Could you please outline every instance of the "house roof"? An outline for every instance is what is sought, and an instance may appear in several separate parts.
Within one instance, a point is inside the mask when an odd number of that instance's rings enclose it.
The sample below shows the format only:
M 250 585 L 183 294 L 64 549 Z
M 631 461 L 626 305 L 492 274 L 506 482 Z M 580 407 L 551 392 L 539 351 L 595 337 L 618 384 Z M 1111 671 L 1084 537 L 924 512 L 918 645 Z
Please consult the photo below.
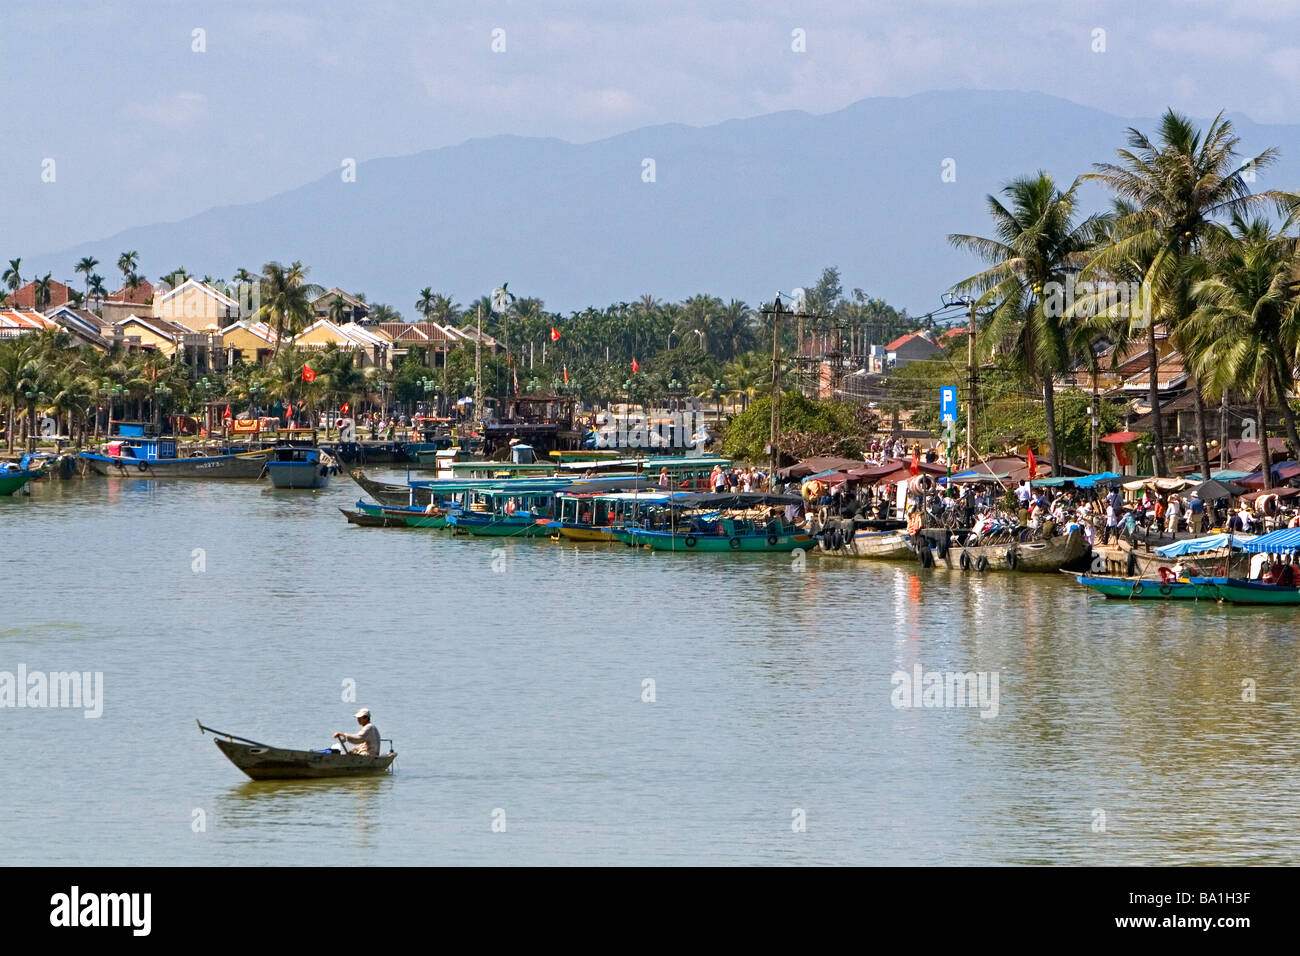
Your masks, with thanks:
M 59 324 L 41 313 L 33 310 L 2 310 L 0 314 L 0 329 L 17 330 L 21 332 L 37 331 L 48 328 L 59 328 Z
M 8 293 L 8 302 L 19 310 L 31 310 L 35 308 L 35 297 L 36 283 L 33 279 L 12 293 Z M 62 305 L 70 300 L 70 293 L 75 290 L 63 283 L 51 279 L 49 286 L 50 292 L 49 307 Z
M 182 324 L 166 319 L 153 316 L 140 316 L 134 313 L 129 316 L 114 323 L 114 327 L 124 327 L 129 324 L 136 323 L 141 325 L 170 340 L 175 341 L 185 334 L 191 334 L 195 331 Z
M 357 323 L 336 324 L 328 319 L 321 318 L 294 337 L 295 344 L 301 344 L 305 347 L 323 347 L 324 343 L 301 343 L 301 339 L 319 329 L 323 329 L 332 341 L 339 345 L 345 345 L 365 347 L 381 346 L 388 347 L 391 343 L 387 338 L 372 332 Z
M 370 307 L 366 302 L 336 287 L 332 287 L 312 300 L 311 304 L 314 309 L 321 308 L 327 309 L 335 298 L 341 298 L 349 306 L 354 309 L 361 309 L 368 312 Z
M 938 348 L 932 339 L 918 331 L 902 335 L 883 347 L 886 352 L 894 352 L 903 346 L 914 341 L 918 340 L 934 349 Z
M 372 329 L 381 332 L 395 343 L 400 341 L 407 344 L 419 344 L 428 342 L 443 343 L 453 338 L 443 327 L 431 322 L 395 323 L 376 324 Z
M 154 296 L 154 286 L 147 280 L 142 280 L 140 284 L 134 291 L 124 287 L 106 297 L 106 301 L 144 305 Z
M 189 278 L 180 285 L 166 292 L 160 296 L 155 304 L 160 304 L 188 289 L 195 290 L 216 300 L 220 305 L 230 308 L 239 308 L 239 303 L 210 285 L 194 278 Z
M 242 329 L 272 345 L 275 341 L 275 331 L 270 325 L 264 322 L 248 320 L 239 320 L 221 330 L 223 336 L 237 329 Z

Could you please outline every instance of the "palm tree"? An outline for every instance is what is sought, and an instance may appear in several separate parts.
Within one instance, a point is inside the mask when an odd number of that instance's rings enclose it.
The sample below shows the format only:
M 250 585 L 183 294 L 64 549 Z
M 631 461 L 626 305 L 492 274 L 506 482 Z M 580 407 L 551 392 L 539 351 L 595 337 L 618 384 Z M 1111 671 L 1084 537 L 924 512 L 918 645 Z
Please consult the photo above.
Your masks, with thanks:
M 297 334 L 313 315 L 308 288 L 302 284 L 307 271 L 298 261 L 288 268 L 278 262 L 272 261 L 264 265 L 260 306 L 253 317 L 259 321 L 269 321 L 275 330 L 276 340 L 272 358 L 279 356 L 282 340 L 286 334 L 291 337 Z
M 101 307 L 103 298 L 107 296 L 108 292 L 102 276 L 95 274 L 89 277 L 87 285 L 87 295 L 95 298 L 97 309 Z
M 330 320 L 336 324 L 342 324 L 344 316 L 347 310 L 347 306 L 342 297 L 336 295 L 330 305 L 328 316 Z
M 421 290 L 418 299 L 414 307 L 416 311 L 423 315 L 426 321 L 428 321 L 433 311 L 435 304 L 435 295 L 430 287 L 426 287 Z
M 396 310 L 387 304 L 377 303 L 370 307 L 369 320 L 373 324 L 399 322 L 403 320 L 401 314 Z
M 993 309 L 985 340 L 991 344 L 1013 338 L 1016 356 L 1030 379 L 1041 385 L 1053 474 L 1062 474 L 1062 462 L 1058 448 L 1054 401 L 1054 377 L 1069 367 L 1071 331 L 1055 294 L 1078 270 L 1081 256 L 1101 227 L 1096 215 L 1076 223 L 1078 179 L 1063 193 L 1049 174 L 1041 171 L 1035 176 L 1015 179 L 1002 190 L 1010 206 L 991 195 L 986 198 L 997 239 L 955 234 L 948 237 L 953 246 L 973 252 L 992 267 L 957 284 L 953 291 L 979 294 L 976 307 L 989 306 Z
M 8 409 L 7 436 L 9 454 L 13 454 L 15 433 L 17 428 L 17 410 L 24 397 L 24 392 L 29 390 L 28 383 L 35 379 L 39 372 L 36 360 L 38 353 L 37 344 L 31 336 L 25 335 L 0 343 L 0 392 Z M 16 270 L 17 265 L 11 261 L 11 269 Z
M 47 308 L 51 299 L 51 287 L 52 277 L 51 273 L 47 273 L 46 275 L 36 280 L 34 288 L 34 306 L 37 311 L 42 311 Z
M 85 297 L 88 299 L 91 295 L 89 286 L 90 278 L 95 268 L 100 262 L 92 256 L 87 256 L 80 259 L 75 266 L 75 271 L 83 274 L 86 280 Z
M 117 267 L 123 275 L 124 287 L 134 290 L 138 285 L 138 280 L 135 287 L 130 284 L 131 278 L 135 273 L 139 258 L 139 253 L 136 251 L 129 251 L 121 253 L 117 262 Z
M 1281 406 L 1284 422 L 1293 450 L 1300 450 L 1295 414 L 1285 397 L 1293 377 L 1300 337 L 1300 271 L 1297 250 L 1299 240 L 1284 229 L 1274 232 L 1266 219 L 1258 218 L 1248 221 L 1238 214 L 1232 219 L 1230 235 L 1211 236 L 1203 245 L 1204 259 L 1194 265 L 1190 288 L 1191 312 L 1180 327 L 1185 353 L 1209 396 L 1219 398 L 1235 385 L 1248 387 L 1255 393 L 1262 472 L 1269 485 L 1270 463 L 1266 417 L 1271 393 Z
M 9 267 L 3 274 L 3 280 L 11 292 L 15 292 L 22 286 L 22 281 L 20 273 L 21 263 L 21 259 L 17 258 L 9 260 Z
M 1285 195 L 1275 192 L 1251 193 L 1249 185 L 1255 170 L 1274 164 L 1278 152 L 1272 148 L 1238 165 L 1236 148 L 1239 142 L 1231 123 L 1218 115 L 1203 135 L 1189 120 L 1170 109 L 1161 117 L 1155 142 L 1133 127 L 1126 131 L 1128 147 L 1116 151 L 1120 162 L 1094 164 L 1094 172 L 1082 178 L 1101 182 L 1137 208 L 1118 224 L 1120 238 L 1102 249 L 1088 269 L 1108 269 L 1115 259 L 1149 262 L 1143 281 L 1144 294 L 1150 297 L 1149 333 L 1149 400 L 1152 412 L 1153 463 L 1157 475 L 1166 473 L 1155 326 L 1161 323 L 1177 341 L 1178 328 L 1193 309 L 1189 286 L 1189 262 L 1218 227 L 1215 220 L 1247 212 L 1264 201 L 1285 202 Z M 1202 473 L 1208 475 L 1209 461 L 1200 388 L 1196 386 L 1196 418 Z

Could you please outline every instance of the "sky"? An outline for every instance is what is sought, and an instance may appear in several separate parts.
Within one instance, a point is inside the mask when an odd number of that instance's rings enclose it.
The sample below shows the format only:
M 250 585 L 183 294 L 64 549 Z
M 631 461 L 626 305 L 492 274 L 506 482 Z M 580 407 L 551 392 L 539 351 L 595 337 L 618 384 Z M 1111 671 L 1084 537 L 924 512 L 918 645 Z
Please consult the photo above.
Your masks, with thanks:
M 1263 122 L 1300 123 L 1300 4 L 1225 0 L 1062 2 L 1047 0 L 942 0 L 724 3 L 707 0 L 502 0 L 399 2 L 228 0 L 221 2 L 146 0 L 5 0 L 0 7 L 0 80 L 8 130 L 0 157 L 0 258 L 49 252 L 148 223 L 178 220 L 213 207 L 257 201 L 338 171 L 342 162 L 408 154 L 488 135 L 511 133 L 583 142 L 658 123 L 705 125 L 782 110 L 834 111 L 863 98 L 950 89 L 1029 90 L 1048 93 L 1123 116 L 1155 116 L 1169 106 L 1203 118 L 1225 109 Z

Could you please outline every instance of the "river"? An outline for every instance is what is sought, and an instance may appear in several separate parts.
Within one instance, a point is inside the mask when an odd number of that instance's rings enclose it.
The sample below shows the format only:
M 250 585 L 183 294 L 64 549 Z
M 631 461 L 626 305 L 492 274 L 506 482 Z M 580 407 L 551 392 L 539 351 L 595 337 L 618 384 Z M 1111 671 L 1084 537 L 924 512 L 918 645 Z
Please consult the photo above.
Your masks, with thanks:
M 245 482 L 155 482 L 104 478 L 36 483 L 29 498 L 0 499 L 0 671 L 102 673 L 101 715 L 76 707 L 0 707 L 0 723 L 11 754 L 0 834 L 9 864 L 625 864 L 650 863 L 1111 864 L 1296 863 L 1300 856 L 1296 611 L 1105 601 L 1061 575 L 975 574 L 833 558 L 666 554 L 593 544 L 454 538 L 449 532 L 354 528 L 339 514 L 360 492 L 345 476 L 324 492 L 284 492 Z M 363 705 L 399 753 L 392 776 L 336 782 L 251 783 L 194 723 L 287 747 L 324 747 Z M 982 699 L 903 698 L 916 670 L 980 675 Z

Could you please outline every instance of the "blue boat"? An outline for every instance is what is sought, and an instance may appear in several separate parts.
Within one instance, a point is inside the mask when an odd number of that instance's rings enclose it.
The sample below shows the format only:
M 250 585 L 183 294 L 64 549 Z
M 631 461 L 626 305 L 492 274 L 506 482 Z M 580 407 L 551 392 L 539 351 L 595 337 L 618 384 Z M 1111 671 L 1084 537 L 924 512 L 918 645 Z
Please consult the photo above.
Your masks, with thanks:
M 118 434 L 101 446 L 101 452 L 81 452 L 78 457 L 100 475 L 148 479 L 161 478 L 219 478 L 256 479 L 262 476 L 270 454 L 269 449 L 240 453 L 178 457 L 178 446 L 175 437 L 145 435 L 145 426 L 132 423 L 118 423 Z
M 1184 581 L 1117 577 L 1079 574 L 1078 581 L 1110 599 L 1141 600 L 1218 600 L 1217 588 L 1199 578 Z
M 288 445 L 274 447 L 265 465 L 274 487 L 284 489 L 323 489 L 328 487 L 331 475 L 337 473 L 337 466 L 323 460 L 320 448 Z

